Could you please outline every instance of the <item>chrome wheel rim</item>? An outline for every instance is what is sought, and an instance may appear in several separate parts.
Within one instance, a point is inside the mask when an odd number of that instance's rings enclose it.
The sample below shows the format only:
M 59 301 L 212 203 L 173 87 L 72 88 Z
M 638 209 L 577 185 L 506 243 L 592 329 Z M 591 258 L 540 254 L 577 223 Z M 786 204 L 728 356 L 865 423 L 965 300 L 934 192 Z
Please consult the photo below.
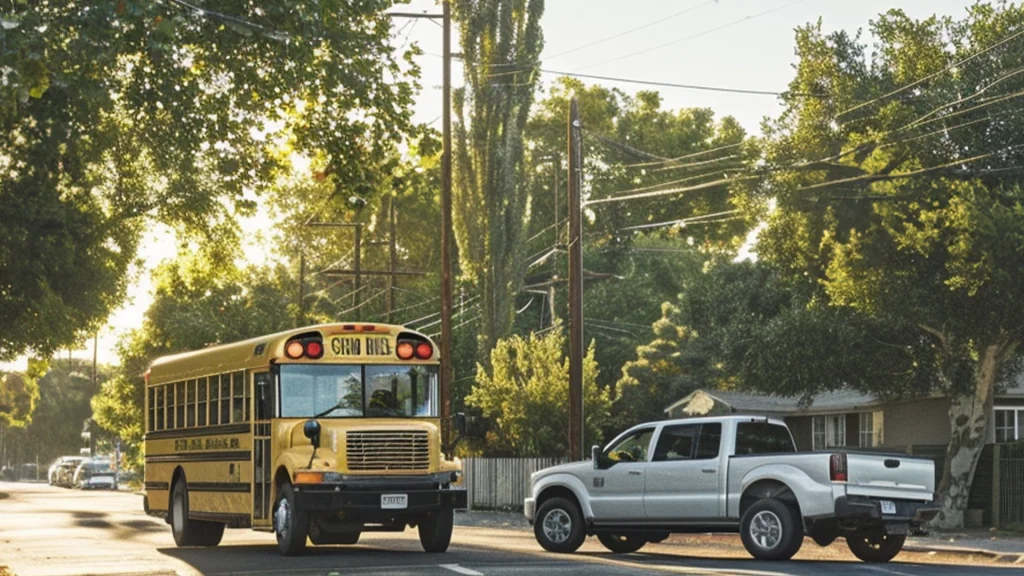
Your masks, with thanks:
M 753 541 L 760 547 L 767 550 L 775 548 L 782 539 L 783 532 L 780 518 L 773 512 L 765 510 L 755 514 L 750 524 L 748 532 Z
M 275 530 L 280 538 L 286 538 L 288 533 L 288 526 L 290 519 L 290 508 L 287 499 L 281 499 L 275 512 Z
M 565 510 L 559 509 L 555 509 L 548 512 L 545 516 L 542 525 L 545 537 L 552 542 L 556 544 L 560 544 L 568 540 L 570 536 L 572 527 L 572 522 L 570 516 Z

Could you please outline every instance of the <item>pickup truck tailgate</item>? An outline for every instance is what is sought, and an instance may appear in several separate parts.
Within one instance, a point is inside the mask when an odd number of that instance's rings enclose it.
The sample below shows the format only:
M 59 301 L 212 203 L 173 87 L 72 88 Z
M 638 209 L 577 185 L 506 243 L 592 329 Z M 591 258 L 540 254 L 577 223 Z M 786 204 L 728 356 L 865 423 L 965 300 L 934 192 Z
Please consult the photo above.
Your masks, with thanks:
M 935 483 L 934 461 L 927 459 L 893 454 L 847 453 L 848 473 L 847 494 L 868 497 L 932 501 L 934 495 Z

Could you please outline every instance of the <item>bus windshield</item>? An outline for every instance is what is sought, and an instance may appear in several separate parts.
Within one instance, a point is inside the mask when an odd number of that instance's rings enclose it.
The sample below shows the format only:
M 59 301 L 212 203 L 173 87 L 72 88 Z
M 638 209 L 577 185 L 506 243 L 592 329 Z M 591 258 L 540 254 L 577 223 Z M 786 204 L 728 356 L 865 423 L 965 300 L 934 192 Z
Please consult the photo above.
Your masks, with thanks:
M 437 389 L 438 367 L 422 365 L 348 365 L 326 364 L 284 364 L 280 366 L 281 418 L 309 418 L 313 417 L 336 418 L 437 417 Z

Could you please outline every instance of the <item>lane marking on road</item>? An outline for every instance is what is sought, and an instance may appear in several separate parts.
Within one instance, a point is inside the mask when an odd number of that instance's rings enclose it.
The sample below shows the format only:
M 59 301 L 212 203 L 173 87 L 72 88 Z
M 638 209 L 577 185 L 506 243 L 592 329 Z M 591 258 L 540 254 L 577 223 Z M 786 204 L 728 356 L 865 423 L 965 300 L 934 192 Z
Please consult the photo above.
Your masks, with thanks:
M 469 568 L 463 567 L 457 564 L 440 564 L 439 567 L 454 572 L 468 576 L 485 576 L 483 573 Z
M 880 567 L 863 564 L 859 565 L 859 567 L 864 570 L 875 572 L 879 572 L 884 574 L 888 574 L 900 576 L 914 576 L 908 573 Z

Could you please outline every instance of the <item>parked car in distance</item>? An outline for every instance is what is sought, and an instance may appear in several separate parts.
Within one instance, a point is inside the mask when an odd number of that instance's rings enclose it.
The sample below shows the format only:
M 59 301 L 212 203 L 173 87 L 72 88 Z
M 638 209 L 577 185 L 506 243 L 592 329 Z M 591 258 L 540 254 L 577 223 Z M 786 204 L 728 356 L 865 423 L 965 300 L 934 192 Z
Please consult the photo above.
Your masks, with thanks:
M 64 458 L 62 462 L 58 465 L 55 475 L 55 485 L 68 488 L 73 487 L 73 481 L 75 473 L 80 464 L 89 458 L 82 456 L 70 456 Z
M 50 485 L 58 485 L 59 475 L 61 465 L 65 463 L 72 458 L 80 458 L 75 456 L 61 456 L 52 463 L 48 469 L 47 474 L 47 480 Z
M 797 453 L 790 431 L 781 420 L 743 416 L 686 419 L 642 424 L 623 432 L 603 449 L 595 445 L 592 461 L 570 463 L 538 471 L 531 476 L 531 496 L 524 501 L 524 510 L 539 543 L 548 551 L 568 553 L 576 550 L 588 535 L 596 535 L 604 546 L 615 553 L 635 552 L 648 542 L 661 542 L 674 532 L 739 532 L 745 548 L 753 557 L 764 560 L 787 560 L 797 553 L 806 535 L 825 547 L 842 535 L 853 554 L 865 562 L 888 562 L 900 552 L 908 533 L 919 528 L 939 511 L 934 505 L 934 462 L 928 459 L 873 453 L 839 452 Z
M 97 458 L 84 461 L 78 467 L 75 473 L 73 481 L 74 487 L 82 489 L 106 489 L 117 490 L 117 480 L 115 476 L 115 471 L 110 460 Z

